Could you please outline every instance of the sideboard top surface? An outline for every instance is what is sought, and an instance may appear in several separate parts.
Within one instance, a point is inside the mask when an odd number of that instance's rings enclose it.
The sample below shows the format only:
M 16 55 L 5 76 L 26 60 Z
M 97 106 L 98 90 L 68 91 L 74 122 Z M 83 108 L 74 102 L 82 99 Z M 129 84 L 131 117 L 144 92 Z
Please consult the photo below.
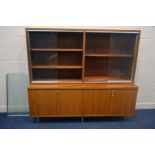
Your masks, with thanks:
M 99 84 L 94 83 L 90 84 L 91 83 L 87 84 L 82 84 L 84 83 L 80 84 L 58 84 L 54 83 L 56 84 L 30 84 L 28 88 L 29 89 L 137 89 L 137 86 L 135 84 L 131 83 L 123 83 L 125 84 L 117 83 L 107 83 L 101 84 L 97 83 Z

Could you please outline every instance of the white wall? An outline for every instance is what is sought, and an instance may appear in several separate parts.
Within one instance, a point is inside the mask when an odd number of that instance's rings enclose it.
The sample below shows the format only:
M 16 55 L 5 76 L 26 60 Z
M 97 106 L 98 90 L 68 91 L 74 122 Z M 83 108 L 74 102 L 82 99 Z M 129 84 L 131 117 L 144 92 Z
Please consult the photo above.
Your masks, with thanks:
M 20 72 L 28 72 L 27 61 L 26 51 L 25 32 L 24 27 L 0 27 L 0 112 L 6 112 L 6 75 L 7 73 Z
M 28 72 L 27 61 L 26 45 L 25 34 L 25 27 L 0 27 L 0 112 L 6 112 L 6 74 L 9 73 Z M 138 29 L 142 30 L 138 59 L 136 74 L 135 81 L 139 88 L 137 103 L 138 108 L 139 107 L 155 107 L 155 27 L 98 27 L 101 28 L 106 28 L 111 29 L 109 28 L 124 29 Z

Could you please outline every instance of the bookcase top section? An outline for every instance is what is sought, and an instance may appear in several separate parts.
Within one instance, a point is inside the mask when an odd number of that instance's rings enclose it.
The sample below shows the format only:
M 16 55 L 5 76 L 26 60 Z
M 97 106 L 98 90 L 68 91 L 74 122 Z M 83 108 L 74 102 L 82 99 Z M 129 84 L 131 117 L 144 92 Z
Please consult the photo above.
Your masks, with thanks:
M 33 32 L 37 31 L 41 32 L 41 31 L 45 32 L 45 31 L 49 32 L 48 31 L 65 32 L 85 32 L 83 31 L 88 32 L 93 32 L 97 33 L 95 32 L 103 33 L 101 32 L 106 33 L 141 33 L 141 30 L 137 30 L 121 29 L 91 29 L 83 28 L 85 29 L 75 28 L 26 28 L 26 31 L 30 32 L 33 31 Z
M 26 28 L 26 37 L 27 45 L 28 59 L 29 73 L 30 83 L 53 83 L 51 84 L 58 83 L 67 83 L 71 84 L 76 83 L 128 83 L 133 83 L 134 79 L 136 66 L 138 51 L 140 35 L 141 31 L 139 30 L 100 29 L 95 29 L 55 28 Z

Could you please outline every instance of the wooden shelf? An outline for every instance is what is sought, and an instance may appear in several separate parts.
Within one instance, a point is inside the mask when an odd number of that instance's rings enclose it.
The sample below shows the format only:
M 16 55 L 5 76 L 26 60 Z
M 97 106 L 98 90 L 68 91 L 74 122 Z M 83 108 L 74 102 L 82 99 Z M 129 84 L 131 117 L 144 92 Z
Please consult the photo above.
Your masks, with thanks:
M 106 76 L 102 77 L 104 76 L 86 76 L 85 79 L 86 82 L 93 81 L 107 81 L 108 79 L 108 77 Z
M 86 54 L 87 57 L 134 57 L 132 55 L 122 54 Z
M 88 51 L 90 52 L 86 52 L 86 56 L 89 57 L 133 57 L 133 55 L 129 54 L 124 54 L 124 52 L 117 52 L 119 53 L 115 52 L 106 52 L 92 51 Z
M 95 82 L 93 81 L 98 82 L 104 82 L 105 80 L 105 82 L 109 80 L 112 80 L 110 81 L 115 80 L 117 81 L 118 80 L 123 80 L 121 81 L 128 80 L 129 82 L 128 78 L 124 78 L 117 76 L 119 77 L 113 76 L 86 76 L 85 78 L 85 82 Z
M 33 66 L 32 67 L 32 68 L 37 69 L 37 68 L 40 69 L 80 69 L 83 67 L 79 65 L 35 65 Z
M 67 51 L 65 52 L 70 51 L 83 51 L 83 49 L 73 49 L 69 48 L 69 49 L 64 48 L 66 49 L 60 48 L 31 48 L 30 51 L 41 51 L 45 52 L 48 51 L 46 52 L 50 51 L 48 52 L 53 51 L 65 51 L 63 52 Z
M 82 80 L 80 79 L 37 79 L 37 80 L 30 82 L 33 83 L 82 83 Z

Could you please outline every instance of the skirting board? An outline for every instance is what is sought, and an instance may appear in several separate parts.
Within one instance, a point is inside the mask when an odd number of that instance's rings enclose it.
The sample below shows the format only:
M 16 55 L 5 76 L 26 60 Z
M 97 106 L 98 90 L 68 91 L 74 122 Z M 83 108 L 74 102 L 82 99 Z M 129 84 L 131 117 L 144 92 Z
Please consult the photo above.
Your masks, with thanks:
M 136 109 L 155 109 L 155 102 L 138 102 L 136 105 Z
M 1 113 L 6 112 L 7 112 L 7 106 L 5 105 L 0 105 L 0 113 L 3 112 Z
M 136 109 L 155 109 L 155 102 L 141 102 L 143 103 L 138 102 L 136 105 Z M 0 105 L 0 112 L 7 112 L 7 106 L 5 105 Z

